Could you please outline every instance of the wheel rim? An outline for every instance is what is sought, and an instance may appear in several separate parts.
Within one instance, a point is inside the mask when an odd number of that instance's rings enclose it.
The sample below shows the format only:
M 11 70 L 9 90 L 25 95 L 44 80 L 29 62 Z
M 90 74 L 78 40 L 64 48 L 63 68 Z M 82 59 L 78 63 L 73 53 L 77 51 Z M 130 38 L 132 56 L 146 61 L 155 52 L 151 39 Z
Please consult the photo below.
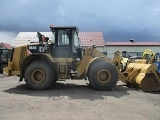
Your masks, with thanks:
M 44 71 L 40 69 L 35 69 L 37 70 L 32 71 L 31 75 L 31 79 L 34 83 L 39 84 L 43 83 L 45 80 L 46 76 Z
M 108 83 L 111 79 L 111 75 L 109 71 L 105 69 L 100 70 L 97 74 L 97 79 L 99 82 L 105 84 L 103 83 Z

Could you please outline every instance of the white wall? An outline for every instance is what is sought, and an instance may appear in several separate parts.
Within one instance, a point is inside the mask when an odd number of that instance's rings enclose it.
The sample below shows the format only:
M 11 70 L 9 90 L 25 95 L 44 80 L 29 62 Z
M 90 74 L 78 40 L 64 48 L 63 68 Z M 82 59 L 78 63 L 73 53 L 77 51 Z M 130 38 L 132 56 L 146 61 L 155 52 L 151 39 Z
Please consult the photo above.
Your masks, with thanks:
M 114 53 L 117 51 L 123 52 L 121 51 L 134 52 L 143 52 L 145 48 L 146 49 L 150 49 L 155 52 L 158 52 L 159 54 L 160 50 L 160 46 L 103 46 L 105 47 L 101 46 L 98 46 L 96 47 L 99 51 L 104 52 L 102 51 L 107 51 L 108 53 L 108 55 L 106 55 L 110 58 L 113 58 L 114 57 Z
M 120 51 L 136 52 L 143 52 L 145 48 L 146 49 L 150 49 L 155 52 L 160 52 L 160 46 L 107 46 L 107 51 L 113 52 Z
M 114 52 L 118 51 L 122 52 L 120 51 L 134 52 L 143 52 L 145 48 L 146 49 L 150 49 L 155 52 L 160 52 L 160 46 L 107 46 L 107 52 Z M 108 57 L 113 58 L 113 55 L 108 54 Z
M 120 51 L 134 52 L 143 52 L 145 48 L 146 49 L 150 49 L 155 52 L 160 52 L 160 46 L 105 46 L 107 47 L 103 46 L 98 46 L 96 47 L 99 51 L 104 52 L 102 51 L 114 52 L 118 51 L 122 52 Z

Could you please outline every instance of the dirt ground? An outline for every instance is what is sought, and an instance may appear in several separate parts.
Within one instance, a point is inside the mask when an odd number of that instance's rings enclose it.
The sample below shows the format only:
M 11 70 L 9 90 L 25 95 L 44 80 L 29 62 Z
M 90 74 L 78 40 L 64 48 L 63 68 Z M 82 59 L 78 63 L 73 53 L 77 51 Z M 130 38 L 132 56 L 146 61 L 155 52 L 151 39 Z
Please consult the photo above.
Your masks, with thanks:
M 160 92 L 152 93 L 145 93 L 140 90 L 133 88 L 127 88 L 122 82 L 118 82 L 118 83 L 115 89 L 111 91 L 98 91 L 93 89 L 86 84 L 89 82 L 82 80 L 77 80 L 73 81 L 70 80 L 66 81 L 58 82 L 51 88 L 47 90 L 39 91 L 30 90 L 26 87 L 25 82 L 18 82 L 19 78 L 15 76 L 7 77 L 1 74 L 0 75 L 0 120 L 64 120 L 62 119 L 69 120 L 160 120 Z

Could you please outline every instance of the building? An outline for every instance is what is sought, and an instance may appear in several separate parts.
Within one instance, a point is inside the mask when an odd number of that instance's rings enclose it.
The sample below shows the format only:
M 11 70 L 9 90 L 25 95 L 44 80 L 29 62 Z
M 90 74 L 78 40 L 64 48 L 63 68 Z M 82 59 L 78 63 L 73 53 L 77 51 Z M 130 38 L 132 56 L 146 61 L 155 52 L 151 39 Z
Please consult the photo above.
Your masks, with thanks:
M 2 42 L 0 44 L 0 49 L 10 49 L 11 48 L 10 44 Z
M 79 35 L 80 41 L 83 47 L 89 47 L 93 45 L 96 45 L 97 47 L 97 49 L 101 50 L 99 51 L 104 51 L 105 49 L 105 43 L 102 32 L 79 32 Z M 12 46 L 19 46 L 29 44 L 31 42 L 38 42 L 37 32 L 19 32 L 15 39 L 14 40 Z M 44 35 L 50 39 L 52 38 L 52 32 L 40 32 Z
M 143 52 L 145 48 L 146 49 L 149 49 L 155 52 L 159 53 L 160 51 L 160 42 L 140 42 L 131 41 L 127 42 L 106 42 L 107 47 L 107 51 L 112 52 L 120 51 L 135 52 Z M 113 57 L 113 56 L 114 55 L 110 56 Z
M 155 52 L 160 52 L 160 42 L 106 42 L 107 47 L 107 51 L 111 51 L 114 52 L 118 50 L 121 51 L 136 52 L 143 52 L 145 48 L 146 49 L 150 49 Z
M 104 40 L 103 33 L 101 32 L 79 32 L 79 36 L 80 40 L 81 43 L 84 48 L 86 47 L 90 47 L 94 45 L 96 45 L 96 48 L 100 51 L 106 51 L 106 47 L 105 44 L 106 44 Z

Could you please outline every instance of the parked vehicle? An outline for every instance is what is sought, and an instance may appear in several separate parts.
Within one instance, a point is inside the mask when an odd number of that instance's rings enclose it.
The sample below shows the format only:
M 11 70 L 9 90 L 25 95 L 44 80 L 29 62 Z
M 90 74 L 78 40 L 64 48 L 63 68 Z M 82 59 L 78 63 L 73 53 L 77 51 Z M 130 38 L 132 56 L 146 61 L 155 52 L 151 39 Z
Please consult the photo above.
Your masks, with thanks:
M 8 61 L 8 66 L 3 69 L 3 73 L 9 76 L 16 75 L 20 77 L 19 81 L 25 80 L 27 86 L 31 89 L 41 90 L 46 89 L 53 85 L 56 81 L 61 80 L 65 80 L 70 79 L 74 80 L 78 79 L 82 79 L 88 80 L 92 87 L 98 90 L 109 90 L 113 89 L 116 85 L 118 80 L 122 81 L 133 86 L 138 86 L 144 91 L 151 91 L 155 89 L 160 86 L 160 77 L 157 77 L 154 66 L 151 64 L 133 63 L 129 63 L 126 68 L 125 72 L 121 72 L 119 69 L 120 67 L 121 57 L 118 51 L 115 54 L 113 60 L 109 59 L 106 55 L 101 52 L 97 50 L 95 44 L 91 47 L 87 48 L 82 48 L 79 41 L 78 32 L 78 28 L 74 26 L 70 27 L 56 27 L 50 26 L 52 33 L 52 39 L 47 38 L 39 32 L 37 32 L 38 37 L 40 42 L 36 43 L 29 44 L 12 49 L 9 62 Z
M 3 68 L 7 66 L 8 65 L 9 53 L 10 50 L 8 49 L 0 49 L 0 73 L 3 73 Z

